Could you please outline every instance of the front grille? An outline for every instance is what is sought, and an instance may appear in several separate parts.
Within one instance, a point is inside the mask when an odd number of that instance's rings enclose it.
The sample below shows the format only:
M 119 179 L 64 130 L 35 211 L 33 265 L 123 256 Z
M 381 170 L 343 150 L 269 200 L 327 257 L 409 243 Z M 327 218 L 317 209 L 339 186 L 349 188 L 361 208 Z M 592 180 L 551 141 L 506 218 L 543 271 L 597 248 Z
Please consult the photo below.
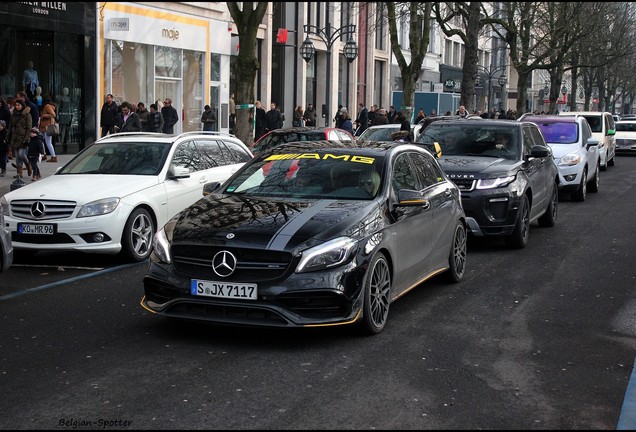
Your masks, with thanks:
M 228 323 L 257 325 L 272 326 L 288 326 L 288 321 L 275 312 L 267 309 L 249 307 L 237 306 L 217 305 L 202 303 L 178 302 L 166 311 L 167 314 L 173 316 L 184 316 L 190 318 L 198 318 L 203 320 L 218 321 Z
M 474 189 L 475 181 L 476 180 L 466 179 L 452 179 L 453 183 L 455 183 L 461 191 L 471 191 Z
M 15 200 L 11 202 L 11 213 L 13 217 L 22 219 L 42 221 L 44 220 L 63 219 L 70 218 L 72 215 L 76 207 L 76 202 L 72 201 L 44 200 Z M 32 212 L 33 207 L 39 210 L 43 210 L 42 214 L 34 216 Z M 36 205 L 36 203 L 41 203 L 42 206 Z
M 291 254 L 286 252 L 257 249 L 241 248 L 224 248 L 216 246 L 173 246 L 172 251 L 174 265 L 176 269 L 192 278 L 199 279 L 218 280 L 219 276 L 213 271 L 212 260 L 216 253 L 226 250 L 234 254 L 237 260 L 236 269 L 232 275 L 222 280 L 228 281 L 247 282 L 260 282 L 278 279 L 286 273 L 290 266 L 292 259 Z

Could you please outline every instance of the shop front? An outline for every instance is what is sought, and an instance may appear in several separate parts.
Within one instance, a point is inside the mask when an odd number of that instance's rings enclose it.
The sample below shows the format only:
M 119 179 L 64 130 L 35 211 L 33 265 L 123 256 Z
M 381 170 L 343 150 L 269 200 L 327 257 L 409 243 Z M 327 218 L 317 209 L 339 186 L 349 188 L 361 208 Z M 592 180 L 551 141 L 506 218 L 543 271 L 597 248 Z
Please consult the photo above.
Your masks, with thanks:
M 39 106 L 49 97 L 57 106 L 60 134 L 57 138 L 56 153 L 75 153 L 95 141 L 96 127 L 96 62 L 94 56 L 96 48 L 96 2 L 5 2 L 0 5 L 0 97 L 10 101 L 18 91 L 25 91 L 30 99 Z
M 216 116 L 215 130 L 228 132 L 227 105 L 229 98 L 229 72 L 230 36 L 227 23 L 149 6 L 107 2 L 103 4 L 103 19 L 99 22 L 102 39 L 100 59 L 100 71 L 102 86 L 100 90 L 100 111 L 106 94 L 112 93 L 117 104 L 127 101 L 135 106 L 142 101 L 147 108 L 154 102 L 160 111 L 163 101 L 170 99 L 180 119 L 174 127 L 174 133 L 202 130 L 200 119 L 205 105 L 210 105 Z

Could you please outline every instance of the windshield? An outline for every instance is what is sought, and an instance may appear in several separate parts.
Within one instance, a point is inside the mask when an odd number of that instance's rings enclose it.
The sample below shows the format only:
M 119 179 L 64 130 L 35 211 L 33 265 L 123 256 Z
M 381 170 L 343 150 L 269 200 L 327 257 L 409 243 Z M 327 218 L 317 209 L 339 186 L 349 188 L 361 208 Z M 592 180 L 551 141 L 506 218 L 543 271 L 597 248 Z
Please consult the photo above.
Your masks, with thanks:
M 521 151 L 519 132 L 517 127 L 508 127 L 502 124 L 492 124 L 484 125 L 480 122 L 469 122 L 463 121 L 460 123 L 444 124 L 440 122 L 433 122 L 417 137 L 417 142 L 430 145 L 438 142 L 442 150 L 442 156 L 479 156 L 510 159 L 515 160 L 519 159 Z
M 570 122 L 559 123 L 559 122 L 550 123 L 546 122 L 544 123 L 540 122 L 535 122 L 541 131 L 545 139 L 546 143 L 555 144 L 568 144 L 577 143 L 579 138 L 578 135 L 578 124 Z
M 240 174 L 226 186 L 224 193 L 297 198 L 364 199 L 372 199 L 380 190 L 384 157 L 371 157 L 340 149 L 322 151 L 285 154 L 273 154 L 266 157 L 255 159 L 245 165 Z
M 163 166 L 171 147 L 170 143 L 130 142 L 113 142 L 109 143 L 96 143 L 88 147 L 80 153 L 56 174 L 99 174 L 122 175 L 158 175 Z
M 278 133 L 271 133 L 263 138 L 258 144 L 254 146 L 253 151 L 254 154 L 263 152 L 279 144 L 291 142 L 325 140 L 325 132 L 321 130 L 309 130 L 311 131 L 300 132 Z

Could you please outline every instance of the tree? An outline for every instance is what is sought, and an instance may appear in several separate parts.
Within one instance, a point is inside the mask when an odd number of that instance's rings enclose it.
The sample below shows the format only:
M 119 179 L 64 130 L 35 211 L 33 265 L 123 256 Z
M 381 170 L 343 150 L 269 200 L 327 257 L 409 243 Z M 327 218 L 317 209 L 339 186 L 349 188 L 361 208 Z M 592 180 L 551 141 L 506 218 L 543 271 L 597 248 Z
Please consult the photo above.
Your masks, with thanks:
M 411 119 L 414 108 L 414 98 L 416 86 L 428 47 L 431 22 L 432 2 L 383 2 L 387 10 L 387 14 L 392 52 L 395 57 L 401 72 L 403 88 L 403 96 L 401 110 L 405 115 L 407 119 Z M 408 18 L 408 23 L 410 58 L 410 63 L 407 63 L 398 39 L 398 21 L 402 22 Z
M 253 104 L 255 100 L 254 85 L 257 72 L 260 66 L 256 55 L 257 41 L 257 31 L 268 8 L 268 2 L 227 2 L 227 7 L 236 26 L 239 38 L 239 52 L 235 66 L 235 76 L 240 77 L 236 82 L 235 101 L 236 105 Z M 250 147 L 253 143 L 253 139 L 250 110 L 238 109 L 236 113 L 236 120 L 235 135 Z

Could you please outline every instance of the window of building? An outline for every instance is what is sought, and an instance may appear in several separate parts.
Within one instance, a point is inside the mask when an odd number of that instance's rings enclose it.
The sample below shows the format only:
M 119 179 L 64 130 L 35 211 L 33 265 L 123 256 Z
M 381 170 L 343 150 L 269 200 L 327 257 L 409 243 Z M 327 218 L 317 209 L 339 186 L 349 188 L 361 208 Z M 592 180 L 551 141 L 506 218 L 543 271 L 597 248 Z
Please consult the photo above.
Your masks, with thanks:
M 374 66 L 374 102 L 372 102 L 380 107 L 384 106 L 383 95 L 383 83 L 386 79 L 384 71 L 385 69 L 385 62 L 383 61 L 376 60 Z

